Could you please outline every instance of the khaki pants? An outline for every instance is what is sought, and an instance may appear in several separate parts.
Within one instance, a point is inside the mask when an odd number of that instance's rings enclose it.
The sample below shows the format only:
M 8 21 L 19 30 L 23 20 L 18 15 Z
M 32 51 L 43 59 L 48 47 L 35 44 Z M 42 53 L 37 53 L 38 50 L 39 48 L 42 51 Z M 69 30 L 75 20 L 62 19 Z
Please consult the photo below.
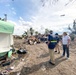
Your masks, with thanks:
M 53 63 L 55 63 L 54 53 L 54 49 L 49 49 L 50 61 Z
M 58 43 L 55 48 L 55 51 L 60 52 L 59 47 L 59 43 Z

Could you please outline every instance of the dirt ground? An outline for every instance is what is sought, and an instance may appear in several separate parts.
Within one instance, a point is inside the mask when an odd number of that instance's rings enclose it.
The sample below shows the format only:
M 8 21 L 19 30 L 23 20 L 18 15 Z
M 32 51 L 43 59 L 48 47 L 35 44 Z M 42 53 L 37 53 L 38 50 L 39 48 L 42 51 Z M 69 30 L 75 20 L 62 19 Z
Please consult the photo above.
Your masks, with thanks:
M 15 47 L 19 47 L 17 48 L 21 47 L 26 48 L 27 52 L 27 53 L 23 58 L 19 60 L 15 60 L 12 64 L 12 65 L 9 66 L 14 66 L 14 68 L 10 73 L 9 75 L 76 75 L 76 71 L 75 73 L 76 69 L 76 57 L 75 59 L 76 55 L 76 48 L 75 44 L 76 46 L 75 42 L 72 42 L 70 48 L 70 57 L 67 61 L 66 57 L 62 57 L 61 59 L 62 52 L 62 48 L 59 49 L 61 49 L 61 53 L 59 54 L 55 53 L 56 65 L 54 66 L 50 64 L 49 63 L 48 61 L 50 60 L 49 53 L 47 46 L 45 43 L 43 43 L 35 45 L 28 45 L 22 44 L 23 40 L 15 40 Z

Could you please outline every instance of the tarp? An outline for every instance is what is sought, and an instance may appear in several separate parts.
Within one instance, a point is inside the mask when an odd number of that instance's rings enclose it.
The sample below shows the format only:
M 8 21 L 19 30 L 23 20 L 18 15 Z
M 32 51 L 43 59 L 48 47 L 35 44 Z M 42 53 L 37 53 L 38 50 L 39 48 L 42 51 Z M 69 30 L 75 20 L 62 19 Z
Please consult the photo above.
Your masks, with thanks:
M 10 23 L 11 22 L 0 21 L 0 33 L 7 33 L 12 34 L 14 30 L 14 24 Z

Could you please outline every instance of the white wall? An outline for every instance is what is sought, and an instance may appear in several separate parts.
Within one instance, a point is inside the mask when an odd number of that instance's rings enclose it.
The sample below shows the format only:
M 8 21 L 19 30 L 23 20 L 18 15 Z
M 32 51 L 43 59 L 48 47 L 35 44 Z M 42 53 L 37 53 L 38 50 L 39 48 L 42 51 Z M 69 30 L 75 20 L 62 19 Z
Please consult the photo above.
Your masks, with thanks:
M 3 33 L 0 33 L 0 48 L 9 48 L 11 44 L 12 46 L 13 43 L 13 39 L 12 35 Z

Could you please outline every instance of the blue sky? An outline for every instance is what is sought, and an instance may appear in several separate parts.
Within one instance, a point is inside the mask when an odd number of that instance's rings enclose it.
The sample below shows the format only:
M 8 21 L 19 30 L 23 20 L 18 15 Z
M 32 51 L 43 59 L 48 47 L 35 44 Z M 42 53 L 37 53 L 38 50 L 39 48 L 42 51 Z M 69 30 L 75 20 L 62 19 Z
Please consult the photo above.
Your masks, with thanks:
M 67 31 L 68 25 L 71 25 L 72 27 L 73 20 L 76 19 L 76 0 L 13 0 L 15 1 L 9 0 L 0 0 L 0 11 L 1 9 L 0 16 L 1 18 L 5 18 L 4 17 L 5 12 L 8 16 L 8 21 L 12 22 L 13 24 L 14 22 L 15 28 L 14 34 L 19 34 L 17 35 L 21 34 L 19 35 L 24 34 L 22 33 L 31 27 L 33 27 L 35 30 L 41 32 L 42 34 L 45 30 L 47 28 L 51 30 L 51 29 L 55 31 L 56 32 L 60 32 Z M 62 15 L 64 14 L 66 15 L 62 17 L 59 15 Z
M 27 20 L 25 21 L 30 21 L 30 18 L 28 18 L 32 15 L 34 15 L 33 12 L 35 12 L 37 8 L 35 7 L 34 6 L 33 2 L 30 0 L 13 0 L 15 1 L 9 0 L 4 1 L 6 0 L 0 0 L 0 7 L 1 11 L 0 15 L 2 18 L 5 12 L 8 16 L 8 19 L 14 20 L 18 20 L 20 16 L 24 18 L 23 19 Z

